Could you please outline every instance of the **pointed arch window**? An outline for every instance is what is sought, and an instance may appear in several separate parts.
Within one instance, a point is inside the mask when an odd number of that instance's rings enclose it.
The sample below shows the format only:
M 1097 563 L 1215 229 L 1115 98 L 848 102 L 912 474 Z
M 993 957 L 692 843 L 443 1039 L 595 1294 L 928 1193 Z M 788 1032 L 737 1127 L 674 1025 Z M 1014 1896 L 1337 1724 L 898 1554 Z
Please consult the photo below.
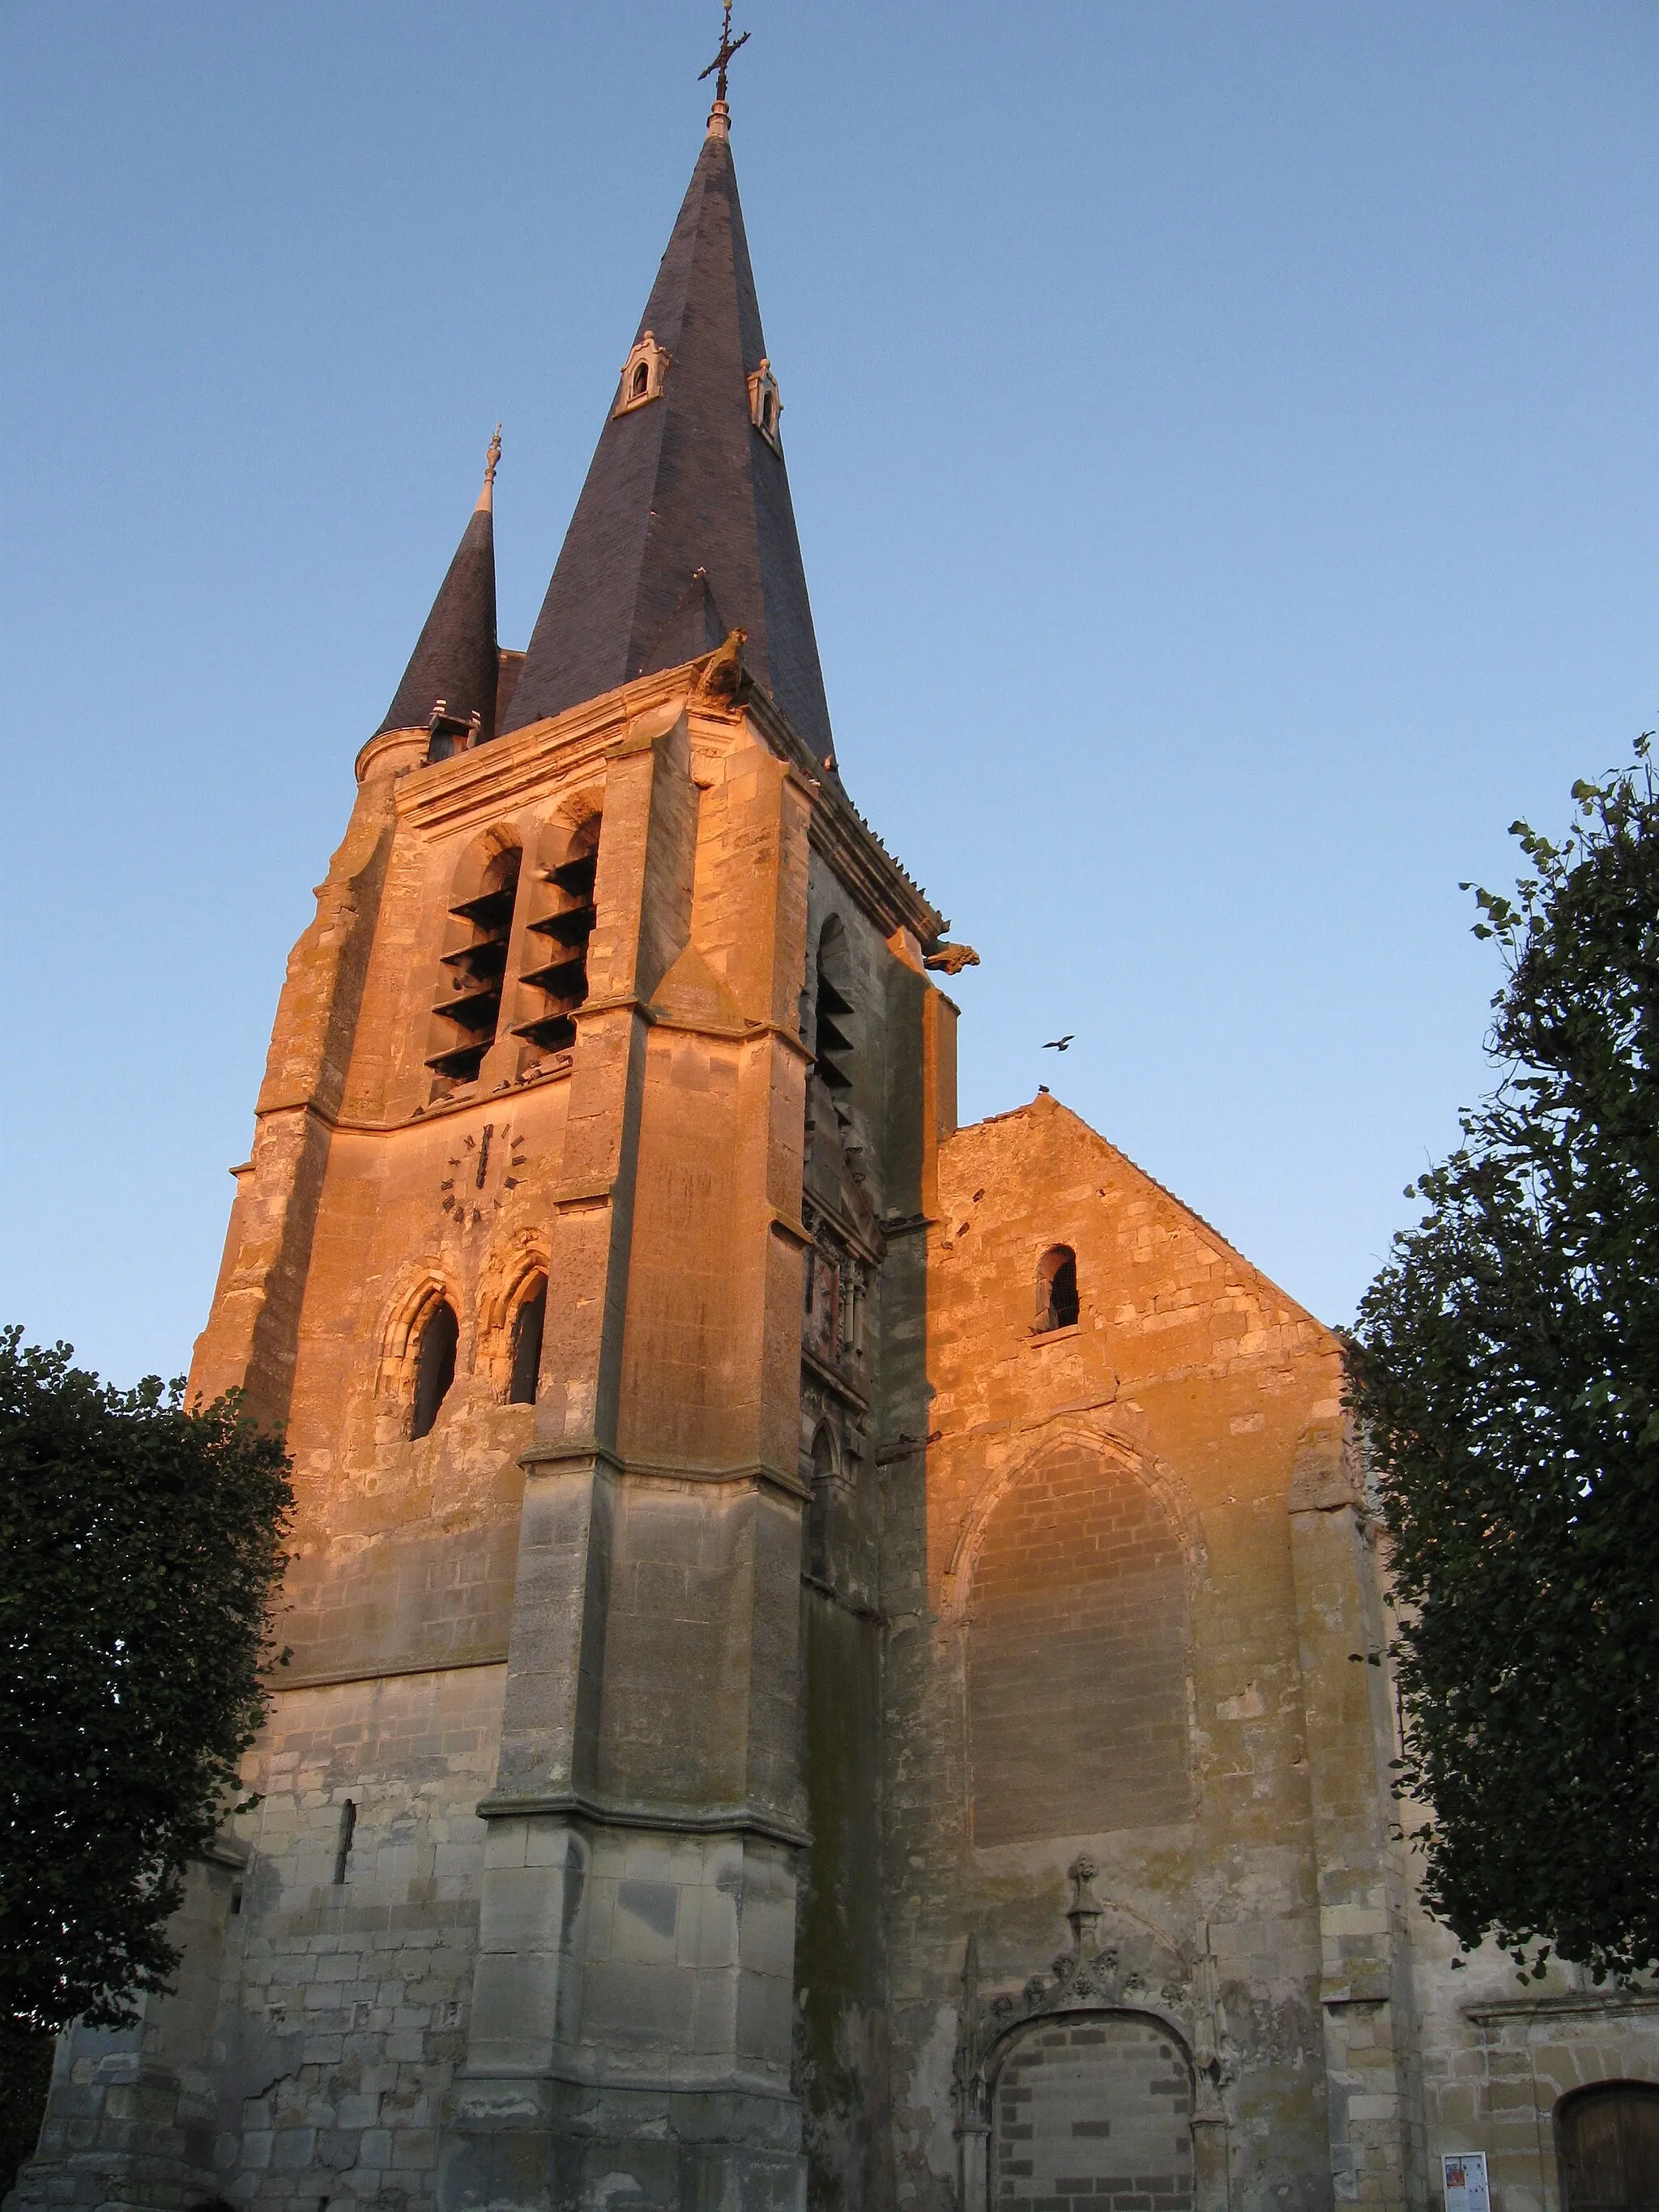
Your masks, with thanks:
M 547 1295 L 547 1279 L 538 1275 L 532 1278 L 514 1312 L 511 1334 L 512 1368 L 507 1402 L 516 1404 L 532 1404 L 537 1398 L 544 1330 Z
M 415 1388 L 410 1435 L 417 1440 L 429 1435 L 454 1379 L 459 1326 L 453 1309 L 447 1298 L 440 1298 L 425 1316 L 416 1358 Z
M 1035 1333 L 1039 1334 L 1078 1326 L 1080 1312 L 1076 1258 L 1072 1248 L 1059 1244 L 1044 1254 L 1037 1270 Z
M 432 1009 L 439 1026 L 438 1048 L 426 1063 L 447 1085 L 475 1081 L 499 1025 L 505 971 L 522 857 L 515 846 L 498 850 L 484 868 L 477 890 L 450 908 L 452 946 L 442 957 L 450 993 Z

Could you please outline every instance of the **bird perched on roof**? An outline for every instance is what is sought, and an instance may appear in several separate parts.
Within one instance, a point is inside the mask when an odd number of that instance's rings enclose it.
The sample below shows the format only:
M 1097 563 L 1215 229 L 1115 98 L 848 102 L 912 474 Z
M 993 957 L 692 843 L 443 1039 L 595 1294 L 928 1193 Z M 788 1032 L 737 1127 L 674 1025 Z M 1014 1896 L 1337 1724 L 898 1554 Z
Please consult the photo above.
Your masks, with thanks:
M 1062 1053 L 1069 1048 L 1069 1044 L 1073 1042 L 1075 1033 L 1067 1033 L 1060 1038 L 1046 1042 L 1042 1048 L 1046 1049 L 1054 1049 Z

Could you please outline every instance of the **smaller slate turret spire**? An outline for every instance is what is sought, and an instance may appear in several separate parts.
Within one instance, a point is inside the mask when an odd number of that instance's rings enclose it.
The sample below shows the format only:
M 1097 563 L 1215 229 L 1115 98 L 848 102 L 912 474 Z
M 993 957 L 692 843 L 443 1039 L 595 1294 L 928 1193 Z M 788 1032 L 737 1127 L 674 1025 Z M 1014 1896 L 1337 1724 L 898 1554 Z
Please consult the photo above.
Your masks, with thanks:
M 380 730 L 428 728 L 441 707 L 446 725 L 465 728 L 477 714 L 477 742 L 495 736 L 499 661 L 493 523 L 493 484 L 501 448 L 499 423 L 489 449 L 482 491 Z

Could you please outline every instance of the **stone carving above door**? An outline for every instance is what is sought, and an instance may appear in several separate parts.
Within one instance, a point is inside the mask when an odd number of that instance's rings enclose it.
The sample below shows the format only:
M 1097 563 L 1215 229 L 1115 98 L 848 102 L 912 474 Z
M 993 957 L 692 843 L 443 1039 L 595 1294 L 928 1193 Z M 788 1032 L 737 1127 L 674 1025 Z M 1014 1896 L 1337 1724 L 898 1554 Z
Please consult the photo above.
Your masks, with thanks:
M 1190 1960 L 1123 1916 L 1109 1915 L 1093 1893 L 1099 1866 L 1083 1854 L 1068 1869 L 1073 1899 L 1066 1914 L 1072 1946 L 1054 1956 L 1048 1973 L 1033 1973 L 1017 1992 L 983 1989 L 975 1938 L 967 1938 L 954 2072 L 963 2212 L 976 2212 L 988 2203 L 986 2162 L 996 2082 L 1005 2060 L 1028 2031 L 1065 2021 L 1075 2025 L 1094 2017 L 1139 2018 L 1166 2033 L 1190 2073 L 1195 2212 L 1227 2212 L 1229 2170 L 1227 2091 L 1238 2076 L 1238 2051 L 1226 2029 L 1206 1927 Z M 1100 1941 L 1101 1923 L 1119 1920 L 1112 1940 Z

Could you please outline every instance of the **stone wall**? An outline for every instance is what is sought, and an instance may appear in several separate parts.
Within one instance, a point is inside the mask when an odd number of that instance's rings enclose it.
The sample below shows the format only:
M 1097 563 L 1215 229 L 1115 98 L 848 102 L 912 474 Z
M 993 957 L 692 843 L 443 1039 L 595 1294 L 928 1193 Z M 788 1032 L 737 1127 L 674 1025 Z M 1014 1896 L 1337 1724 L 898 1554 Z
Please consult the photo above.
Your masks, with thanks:
M 1051 1099 L 940 1139 L 925 1311 L 933 1441 L 925 1464 L 896 1466 L 884 1494 L 890 1628 L 885 1698 L 888 1938 L 899 2201 L 945 2212 L 966 2185 L 962 2068 L 973 2009 L 1026 1984 L 1066 1942 L 1066 1869 L 1081 1850 L 1099 1865 L 1100 1941 L 1145 1987 L 1184 1990 L 1205 2121 L 1225 2147 L 1200 2179 L 1201 2201 L 1282 2212 L 1329 2204 L 1332 2187 L 1323 2081 L 1320 1916 L 1289 1510 L 1299 1451 L 1342 1455 L 1338 1356 L 1332 1338 L 1194 1218 Z M 1037 1268 L 1056 1243 L 1076 1252 L 1080 1304 L 1076 1326 L 1034 1333 Z M 998 1804 L 986 1834 L 976 1763 L 990 1726 Z M 977 1994 L 963 1984 L 969 1937 L 976 1942 Z

